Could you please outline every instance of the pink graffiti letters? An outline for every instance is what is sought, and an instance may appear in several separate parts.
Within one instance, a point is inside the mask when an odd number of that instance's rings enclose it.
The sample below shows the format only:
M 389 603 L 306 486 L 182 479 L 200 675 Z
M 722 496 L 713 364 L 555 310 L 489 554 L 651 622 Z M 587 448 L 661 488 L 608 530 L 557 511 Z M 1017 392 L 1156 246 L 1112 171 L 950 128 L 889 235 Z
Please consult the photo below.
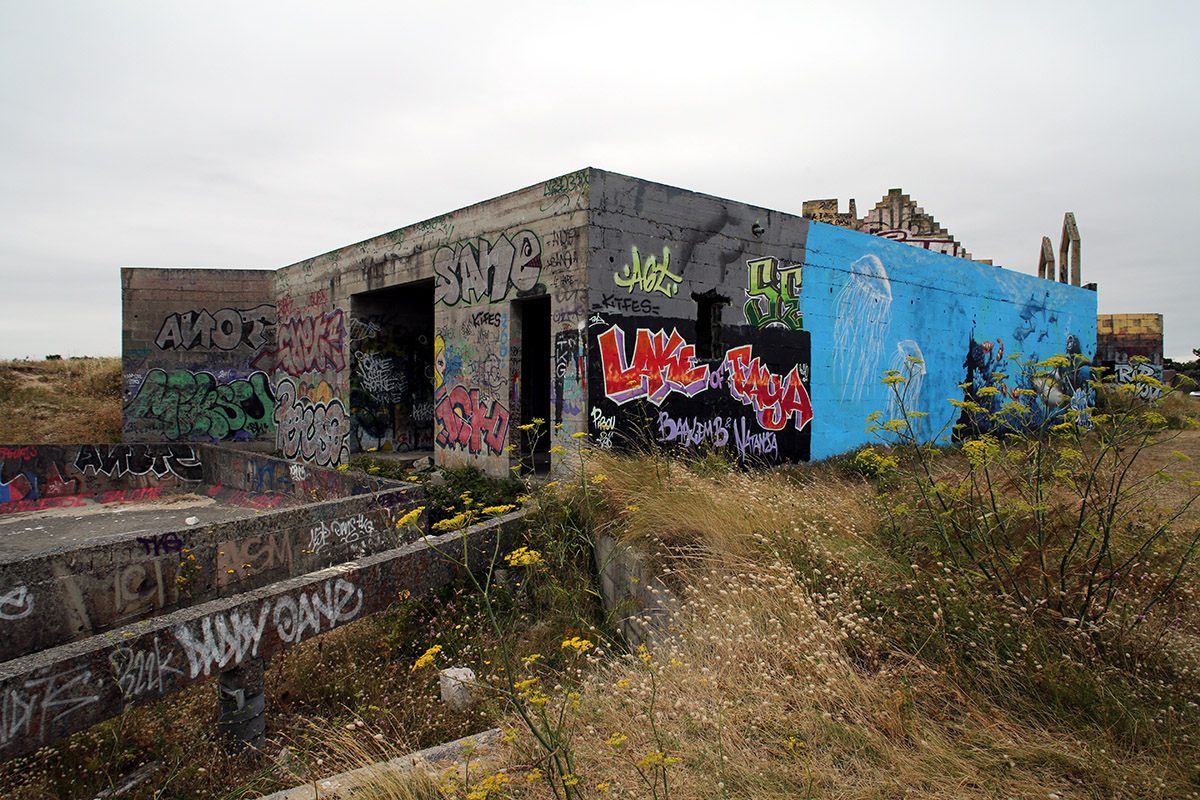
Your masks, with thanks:
M 709 366 L 695 364 L 695 347 L 686 343 L 674 327 L 669 335 L 661 330 L 654 332 L 644 328 L 638 329 L 632 359 L 626 360 L 623 331 L 614 325 L 598 337 L 606 397 L 620 405 L 642 397 L 659 406 L 673 391 L 691 397 L 708 387 Z
M 502 453 L 507 437 L 510 412 L 496 399 L 489 404 L 481 398 L 479 389 L 467 389 L 460 385 L 442 395 L 435 409 L 435 417 L 438 427 L 436 438 L 437 445 L 445 448 L 462 447 L 474 455 L 482 454 L 485 444 L 490 454 L 497 455 Z
M 812 419 L 813 413 L 810 399 L 797 366 L 793 367 L 785 378 L 775 374 L 751 353 L 751 344 L 727 350 L 722 368 L 727 371 L 729 378 L 729 389 L 732 396 L 755 410 L 760 425 L 767 430 L 776 431 L 783 429 L 788 421 L 792 420 L 796 430 L 802 430 Z
M 327 369 L 338 371 L 345 369 L 344 339 L 346 331 L 342 309 L 318 315 L 291 319 L 278 326 L 278 349 L 276 353 L 277 366 L 289 374 L 298 376 L 309 371 L 322 371 Z

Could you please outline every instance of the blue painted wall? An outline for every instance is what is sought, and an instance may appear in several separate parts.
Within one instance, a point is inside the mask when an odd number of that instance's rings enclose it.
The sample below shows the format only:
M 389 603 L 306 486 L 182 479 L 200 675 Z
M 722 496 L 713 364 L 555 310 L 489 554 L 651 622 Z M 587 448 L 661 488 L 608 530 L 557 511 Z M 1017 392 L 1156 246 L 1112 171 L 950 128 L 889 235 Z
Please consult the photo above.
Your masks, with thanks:
M 1002 362 L 1007 391 L 1029 382 L 1015 363 L 1006 359 L 1013 354 L 1038 360 L 1068 351 L 1068 337 L 1075 337 L 1083 354 L 1090 358 L 1095 352 L 1097 299 L 1096 292 L 940 254 L 814 221 L 808 229 L 800 304 L 805 329 L 811 333 L 811 396 L 813 408 L 811 456 L 814 460 L 845 452 L 874 439 L 865 432 L 867 416 L 876 410 L 892 418 L 891 391 L 880 382 L 885 369 L 902 369 L 906 355 L 921 358 L 923 371 L 909 389 L 919 395 L 909 409 L 929 412 L 921 431 L 930 438 L 959 417 L 948 401 L 965 397 L 961 385 L 968 377 L 968 352 L 975 342 L 973 362 L 986 364 L 988 374 Z M 1071 400 L 1049 391 L 1044 394 L 1063 404 Z

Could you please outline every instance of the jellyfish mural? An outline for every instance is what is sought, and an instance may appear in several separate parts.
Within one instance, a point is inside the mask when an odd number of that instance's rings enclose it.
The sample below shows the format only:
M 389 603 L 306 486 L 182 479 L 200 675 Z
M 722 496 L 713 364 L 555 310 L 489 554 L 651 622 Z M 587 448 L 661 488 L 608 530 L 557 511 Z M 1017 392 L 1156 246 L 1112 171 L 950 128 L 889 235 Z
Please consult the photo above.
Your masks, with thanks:
M 885 334 L 889 325 L 892 293 L 886 270 L 877 255 L 867 254 L 853 262 L 847 283 L 838 294 L 836 300 L 836 320 L 834 326 L 834 369 L 843 379 L 841 400 L 861 401 L 865 388 L 878 384 L 878 370 Z
M 898 372 L 907 378 L 906 383 L 894 387 L 896 392 L 890 393 L 888 411 L 888 419 L 900 419 L 904 412 L 925 411 L 921 406 L 921 391 L 923 379 L 926 374 L 926 366 L 921 348 L 915 340 L 907 339 L 897 342 L 890 368 Z M 923 440 L 927 438 L 929 425 L 927 417 L 914 417 L 912 421 L 913 428 L 918 437 Z

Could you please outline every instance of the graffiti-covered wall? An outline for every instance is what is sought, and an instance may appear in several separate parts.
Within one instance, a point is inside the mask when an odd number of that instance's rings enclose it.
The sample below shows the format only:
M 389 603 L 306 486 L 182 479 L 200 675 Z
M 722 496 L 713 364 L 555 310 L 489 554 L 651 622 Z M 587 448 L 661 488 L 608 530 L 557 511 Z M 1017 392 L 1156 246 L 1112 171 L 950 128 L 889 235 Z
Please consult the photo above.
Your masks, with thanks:
M 587 431 L 599 447 L 654 445 L 689 451 L 715 449 L 743 462 L 770 463 L 821 458 L 864 444 L 867 415 L 900 413 L 881 377 L 887 369 L 909 369 L 908 410 L 923 412 L 918 431 L 931 438 L 957 420 L 949 400 L 973 399 L 990 408 L 1032 389 L 1040 414 L 1087 403 L 1087 368 L 1076 364 L 1039 377 L 1016 362 L 1065 353 L 1091 358 L 1096 350 L 1096 293 L 808 219 L 588 168 L 282 268 L 275 272 L 130 270 L 126 279 L 126 435 L 130 441 L 223 440 L 272 436 L 284 457 L 323 466 L 343 464 L 358 450 L 431 452 L 439 466 L 472 465 L 503 476 L 515 465 L 560 467 L 574 434 Z
M 122 269 L 124 406 L 123 437 L 127 442 L 272 440 L 274 436 L 275 399 L 270 382 L 276 346 L 276 311 L 272 272 L 255 270 L 203 270 L 127 268 Z
M 812 408 L 809 396 L 810 341 L 798 302 L 807 222 L 796 217 L 593 169 L 588 337 L 591 434 L 600 447 L 658 444 L 687 451 L 718 450 L 740 460 L 769 463 L 809 458 Z
M 885 369 L 914 372 L 905 388 L 907 410 L 930 414 L 916 419 L 920 434 L 931 438 L 957 421 L 960 413 L 949 400 L 975 399 L 987 408 L 1000 407 L 1021 387 L 1036 392 L 1035 412 L 1042 413 L 1070 405 L 1087 404 L 1087 367 L 1058 368 L 1052 377 L 1037 376 L 1021 362 L 1043 360 L 1058 354 L 1080 354 L 1090 359 L 1096 343 L 1096 292 L 906 246 L 877 237 L 814 222 L 809 227 L 800 303 L 806 329 L 811 332 L 814 428 L 812 457 L 821 458 L 851 449 L 867 440 L 865 417 L 877 411 L 895 418 L 900 411 L 889 387 L 881 382 Z
M 523 420 L 521 328 L 535 322 L 550 330 L 581 332 L 588 308 L 585 272 L 587 171 L 564 176 L 286 267 L 275 274 L 279 313 L 279 346 L 274 377 L 278 445 L 285 457 L 325 465 L 345 462 L 352 452 L 364 450 L 431 451 L 439 465 L 473 464 L 494 474 L 506 474 L 521 454 L 517 430 Z M 556 438 L 584 428 L 586 412 L 580 370 L 565 369 L 557 399 L 526 407 L 546 407 L 543 430 L 551 428 L 549 408 L 562 427 L 548 432 Z M 524 302 L 540 298 L 549 304 L 542 318 L 522 311 Z M 554 365 L 550 351 L 534 368 L 545 374 L 547 387 L 560 385 L 549 378 Z

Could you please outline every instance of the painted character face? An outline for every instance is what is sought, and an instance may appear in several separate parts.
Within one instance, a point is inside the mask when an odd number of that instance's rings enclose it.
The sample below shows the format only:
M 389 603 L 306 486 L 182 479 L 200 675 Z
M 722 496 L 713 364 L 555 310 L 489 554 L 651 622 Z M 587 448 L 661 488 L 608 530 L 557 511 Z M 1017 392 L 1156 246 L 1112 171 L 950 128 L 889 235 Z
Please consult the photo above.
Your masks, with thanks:
M 435 392 L 440 390 L 444 384 L 446 368 L 445 340 L 439 333 L 435 338 L 434 343 L 434 386 Z

